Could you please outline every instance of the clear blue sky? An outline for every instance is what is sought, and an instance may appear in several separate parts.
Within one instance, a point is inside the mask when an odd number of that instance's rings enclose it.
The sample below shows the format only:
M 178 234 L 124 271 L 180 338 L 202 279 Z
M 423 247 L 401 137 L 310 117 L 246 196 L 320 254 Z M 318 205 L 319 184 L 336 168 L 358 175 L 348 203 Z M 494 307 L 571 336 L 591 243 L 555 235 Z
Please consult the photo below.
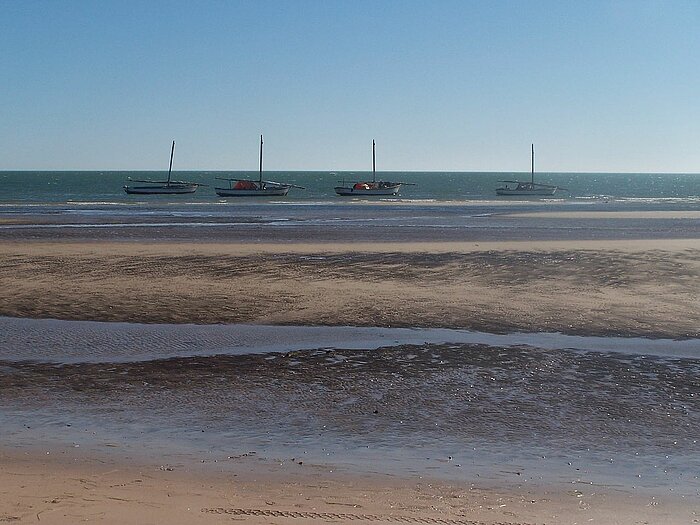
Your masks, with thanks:
M 162 169 L 167 167 L 170 141 L 176 139 L 176 169 L 256 169 L 259 134 L 264 132 L 266 169 L 370 170 L 371 140 L 376 139 L 379 170 L 528 171 L 530 142 L 536 143 L 538 171 L 700 172 L 700 1 L 629 0 L 479 1 L 285 0 L 219 1 L 115 1 L 3 0 L 0 6 L 0 169 Z

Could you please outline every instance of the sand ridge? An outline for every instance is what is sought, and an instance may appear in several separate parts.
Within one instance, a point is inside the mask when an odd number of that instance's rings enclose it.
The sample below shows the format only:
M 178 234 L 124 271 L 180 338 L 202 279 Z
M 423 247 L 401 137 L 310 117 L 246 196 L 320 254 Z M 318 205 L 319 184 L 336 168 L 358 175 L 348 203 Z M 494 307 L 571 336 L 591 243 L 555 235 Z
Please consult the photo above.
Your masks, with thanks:
M 620 335 L 677 338 L 700 336 L 700 249 L 696 240 L 660 242 L 587 242 L 575 249 L 571 243 L 548 243 L 544 250 L 527 243 L 508 243 L 494 250 L 486 243 L 460 250 L 451 245 L 410 244 L 397 251 L 381 242 L 368 247 L 349 245 L 258 245 L 177 243 L 135 244 L 89 242 L 79 243 L 4 244 L 0 249 L 0 285 L 4 291 L 0 316 L 157 323 L 251 323 L 272 324 L 457 328 L 491 332 L 558 332 L 581 335 Z

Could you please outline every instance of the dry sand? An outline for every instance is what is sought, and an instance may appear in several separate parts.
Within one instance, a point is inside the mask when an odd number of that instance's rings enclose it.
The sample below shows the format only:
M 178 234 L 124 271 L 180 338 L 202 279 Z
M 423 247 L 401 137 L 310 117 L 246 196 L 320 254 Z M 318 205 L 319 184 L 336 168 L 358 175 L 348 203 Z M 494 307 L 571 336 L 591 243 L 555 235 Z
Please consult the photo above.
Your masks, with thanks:
M 572 219 L 700 219 L 700 211 L 689 210 L 683 211 L 673 210 L 635 211 L 579 211 L 565 211 L 517 213 L 507 214 L 511 217 L 530 217 Z
M 346 523 L 485 524 L 573 524 L 577 523 L 630 524 L 646 523 L 667 525 L 697 523 L 700 511 L 697 501 L 671 496 L 662 497 L 581 483 L 550 490 L 524 485 L 496 488 L 480 483 L 454 485 L 422 478 L 404 479 L 378 475 L 355 476 L 289 460 L 281 464 L 262 464 L 253 457 L 220 458 L 220 463 L 210 460 L 203 465 L 163 464 L 120 458 L 112 454 L 92 455 L 78 449 L 55 450 L 4 451 L 0 449 L 0 522 L 67 524 L 94 522 L 109 524 L 203 524 L 239 521 L 252 524 L 283 523 Z
M 552 331 L 588 335 L 627 335 L 676 338 L 700 336 L 700 240 L 568 241 L 449 243 L 260 244 L 83 242 L 79 243 L 6 243 L 0 246 L 0 287 L 4 290 L 0 314 L 7 316 L 159 323 L 242 323 L 463 328 L 496 332 L 521 331 Z

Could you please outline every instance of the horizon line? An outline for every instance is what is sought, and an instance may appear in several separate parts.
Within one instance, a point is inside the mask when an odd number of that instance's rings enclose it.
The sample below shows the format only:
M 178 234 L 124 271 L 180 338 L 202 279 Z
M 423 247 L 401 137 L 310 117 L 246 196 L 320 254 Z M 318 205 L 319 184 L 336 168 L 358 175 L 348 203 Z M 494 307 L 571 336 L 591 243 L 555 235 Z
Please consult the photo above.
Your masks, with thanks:
M 128 173 L 151 172 L 156 173 L 167 172 L 167 169 L 65 169 L 0 169 L 0 173 L 65 173 L 69 172 L 90 173 Z M 629 171 L 538 171 L 534 173 L 543 175 L 552 174 L 568 174 L 575 175 L 579 174 L 590 175 L 630 175 L 634 174 L 645 175 L 700 175 L 700 172 L 661 172 Z M 504 173 L 517 174 L 531 174 L 531 171 L 521 171 L 505 170 L 497 171 L 479 170 L 475 171 L 471 170 L 460 171 L 454 170 L 397 170 L 377 170 L 377 173 L 440 173 L 463 174 L 500 174 Z M 326 173 L 330 174 L 337 173 L 372 173 L 372 170 L 363 169 L 359 170 L 291 169 L 269 169 L 264 173 Z M 239 173 L 258 172 L 258 169 L 173 169 L 171 173 Z

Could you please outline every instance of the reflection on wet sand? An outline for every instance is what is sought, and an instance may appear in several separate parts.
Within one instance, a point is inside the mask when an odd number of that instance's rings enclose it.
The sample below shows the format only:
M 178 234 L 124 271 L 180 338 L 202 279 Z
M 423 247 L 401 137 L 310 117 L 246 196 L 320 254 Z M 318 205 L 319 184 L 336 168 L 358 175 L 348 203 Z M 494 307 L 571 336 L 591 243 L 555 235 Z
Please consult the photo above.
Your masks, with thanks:
M 135 363 L 53 364 L 0 362 L 0 412 L 14 415 L 7 421 L 18 426 L 24 417 L 36 428 L 16 431 L 14 439 L 61 422 L 74 428 L 78 440 L 82 428 L 110 429 L 124 441 L 174 441 L 193 451 L 257 450 L 282 457 L 306 454 L 309 459 L 359 465 L 387 471 L 421 469 L 421 462 L 448 476 L 468 478 L 479 472 L 485 475 L 507 464 L 516 465 L 517 475 L 573 480 L 583 477 L 652 486 L 667 485 L 686 492 L 697 493 L 700 459 L 700 361 L 689 359 L 468 345 L 426 345 L 385 348 L 373 351 L 310 350 L 278 354 L 179 358 Z

